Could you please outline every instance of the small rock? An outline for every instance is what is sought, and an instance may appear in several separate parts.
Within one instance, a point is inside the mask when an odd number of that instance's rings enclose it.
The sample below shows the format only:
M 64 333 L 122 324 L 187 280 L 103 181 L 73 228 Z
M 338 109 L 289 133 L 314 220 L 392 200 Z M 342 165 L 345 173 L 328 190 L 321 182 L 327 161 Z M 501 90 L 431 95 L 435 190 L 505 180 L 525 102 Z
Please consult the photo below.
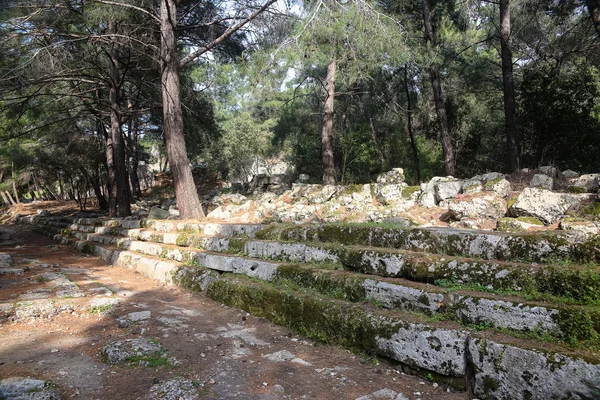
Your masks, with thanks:
M 295 358 L 295 355 L 290 352 L 286 350 L 282 350 L 277 352 L 265 355 L 263 355 L 263 359 L 264 358 L 271 361 L 278 362 L 289 361 Z
M 192 400 L 197 399 L 199 395 L 196 386 L 197 386 L 193 381 L 180 377 L 160 383 L 154 384 L 150 391 L 150 399 L 163 400 Z
M 61 397 L 58 391 L 49 387 L 45 381 L 36 379 L 17 377 L 14 377 L 0 380 L 0 398 L 5 399 L 26 400 L 60 400 Z
M 119 364 L 127 362 L 135 357 L 152 356 L 160 355 L 164 353 L 162 346 L 158 343 L 145 338 L 141 338 L 139 339 L 128 339 L 121 341 L 116 341 L 106 344 L 102 350 L 102 353 L 109 364 Z

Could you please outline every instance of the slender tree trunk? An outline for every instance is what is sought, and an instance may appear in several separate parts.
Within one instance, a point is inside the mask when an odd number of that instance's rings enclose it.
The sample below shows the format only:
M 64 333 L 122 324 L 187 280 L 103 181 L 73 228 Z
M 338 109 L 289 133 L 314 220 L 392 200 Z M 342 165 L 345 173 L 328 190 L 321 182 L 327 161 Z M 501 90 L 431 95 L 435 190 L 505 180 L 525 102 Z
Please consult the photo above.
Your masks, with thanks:
M 326 85 L 327 96 L 325 100 L 324 105 L 322 128 L 321 134 L 322 146 L 323 185 L 336 185 L 336 177 L 334 161 L 333 146 L 333 124 L 334 102 L 335 88 L 336 66 L 336 62 L 334 58 L 330 63 L 327 70 Z
M 445 171 L 447 175 L 455 175 L 455 169 L 456 165 L 453 146 L 447 119 L 447 115 L 441 82 L 441 78 L 439 65 L 432 59 L 429 69 L 430 81 L 431 81 L 436 113 L 439 127 L 444 158 Z M 436 46 L 437 42 L 431 21 L 430 0 L 422 0 L 422 7 L 425 32 L 425 39 L 432 47 Z
M 408 76 L 408 64 L 405 64 L 404 72 L 405 84 L 405 89 L 407 100 L 407 125 L 414 161 L 417 177 L 417 182 L 420 183 L 421 181 L 421 177 L 420 162 L 419 157 L 418 150 L 414 136 L 413 129 L 412 115 L 413 111 L 412 104 L 412 100 L 410 92 L 410 88 Z
M 11 204 L 8 199 L 5 193 L 3 192 L 5 191 L 0 191 L 0 196 L 2 197 L 3 201 L 6 206 L 10 206 Z
M 507 140 L 508 160 L 509 172 L 516 172 L 520 167 L 520 158 L 518 141 L 517 136 L 517 122 L 515 96 L 512 55 L 510 44 L 511 38 L 510 0 L 500 0 L 500 7 L 501 29 L 500 35 L 501 39 L 501 52 L 503 85 L 504 106 L 505 118 L 505 129 Z
M 180 96 L 179 61 L 177 50 L 175 29 L 176 25 L 176 0 L 160 0 L 161 10 L 161 75 L 163 110 L 167 152 L 177 200 L 177 205 L 182 219 L 204 218 L 204 214 L 191 171 L 184 138 L 184 130 Z
M 110 75 L 109 99 L 110 107 L 110 134 L 112 138 L 113 161 L 114 163 L 116 183 L 117 213 L 117 217 L 126 217 L 131 215 L 129 188 L 129 183 L 125 157 L 125 145 L 121 129 L 121 109 L 119 101 L 119 93 L 121 84 L 121 80 L 118 55 L 118 42 L 114 38 L 110 51 L 109 75 Z M 108 23 L 108 31 L 112 34 L 116 33 L 116 22 L 111 19 Z
M 48 193 L 51 200 L 58 200 L 58 196 L 47 186 L 44 186 L 44 191 Z
M 129 119 L 130 149 L 130 154 L 131 161 L 130 170 L 130 181 L 131 185 L 132 193 L 137 200 L 141 199 L 141 188 L 139 179 L 138 174 L 139 156 L 138 143 L 138 124 L 137 119 L 132 122 L 132 116 Z
M 20 203 L 20 201 L 17 190 L 16 185 L 16 175 L 14 169 L 14 163 L 11 163 L 12 177 L 12 184 L 14 196 L 16 203 Z
M 589 12 L 595 29 L 599 38 L 600 38 L 600 0 L 586 0 L 587 7 Z
M 6 191 L 4 192 L 7 197 L 12 205 L 16 205 L 17 204 L 12 197 L 9 191 Z
M 99 122 L 98 124 L 103 133 L 105 138 L 106 152 L 106 163 L 108 179 L 107 185 L 108 191 L 108 217 L 112 218 L 117 217 L 117 200 L 116 196 L 117 192 L 116 183 L 116 177 L 114 165 L 113 152 L 113 140 L 111 135 L 109 135 L 105 128 L 103 123 Z

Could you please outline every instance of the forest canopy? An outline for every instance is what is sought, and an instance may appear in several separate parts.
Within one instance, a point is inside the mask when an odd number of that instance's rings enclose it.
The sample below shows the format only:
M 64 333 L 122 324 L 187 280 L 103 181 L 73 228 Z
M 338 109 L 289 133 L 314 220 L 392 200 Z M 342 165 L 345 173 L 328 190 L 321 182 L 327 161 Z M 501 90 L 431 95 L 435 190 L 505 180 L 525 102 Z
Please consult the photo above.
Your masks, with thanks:
M 90 193 L 111 216 L 128 216 L 130 201 L 141 197 L 140 169 L 157 162 L 172 174 L 178 206 L 184 217 L 197 218 L 203 216 L 194 181 L 200 175 L 241 181 L 256 160 L 285 160 L 316 183 L 339 184 L 371 182 L 378 173 L 401 166 L 414 184 L 440 174 L 466 177 L 487 171 L 514 172 L 519 169 L 550 165 L 583 173 L 600 170 L 600 0 L 559 0 L 439 1 L 434 0 L 378 1 L 357 0 L 309 1 L 67 0 L 55 3 L 43 0 L 5 0 L 0 8 L 0 192 L 5 205 L 27 198 L 72 198 L 82 202 Z

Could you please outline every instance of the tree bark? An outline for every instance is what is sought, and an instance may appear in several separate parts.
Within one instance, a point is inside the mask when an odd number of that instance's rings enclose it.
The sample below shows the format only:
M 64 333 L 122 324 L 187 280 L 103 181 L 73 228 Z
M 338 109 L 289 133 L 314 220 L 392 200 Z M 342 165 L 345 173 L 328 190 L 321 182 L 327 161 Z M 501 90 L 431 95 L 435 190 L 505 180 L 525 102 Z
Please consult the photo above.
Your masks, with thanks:
M 441 82 L 441 78 L 439 66 L 433 59 L 429 68 L 429 72 L 437 118 L 444 158 L 445 174 L 455 176 L 456 161 L 455 160 L 454 151 L 447 119 L 447 115 Z M 433 30 L 429 0 L 423 0 L 422 4 L 425 34 L 425 39 L 433 48 L 438 44 Z
M 6 191 L 4 192 L 12 205 L 16 205 L 17 204 L 12 197 L 9 191 Z
M 111 135 L 106 130 L 102 122 L 98 122 L 98 127 L 103 133 L 105 141 L 106 164 L 108 179 L 107 185 L 108 193 L 108 217 L 112 218 L 117 217 L 116 180 L 113 156 L 113 140 Z
M 432 59 L 429 69 L 429 73 L 433 94 L 441 141 L 444 157 L 444 161 L 445 171 L 447 175 L 455 175 L 455 169 L 456 165 L 453 147 L 447 119 L 447 115 L 441 82 L 441 78 L 439 65 Z M 437 43 L 431 20 L 431 13 L 429 0 L 422 0 L 422 10 L 424 23 L 425 39 L 432 47 L 436 47 Z
M 126 217 L 131 215 L 129 184 L 128 175 L 125 160 L 125 145 L 121 129 L 121 109 L 119 101 L 119 93 L 121 84 L 121 80 L 118 55 L 118 42 L 114 38 L 110 51 L 109 75 L 110 75 L 109 99 L 110 107 L 110 135 L 112 138 L 112 148 L 116 185 L 117 213 L 117 217 Z M 108 21 L 108 30 L 110 34 L 116 34 L 116 24 L 114 20 Z
M 161 10 L 160 14 L 161 28 L 161 83 L 164 119 L 164 124 L 167 152 L 179 211 L 182 219 L 204 218 L 204 214 L 193 178 L 185 144 L 183 126 L 183 117 L 181 107 L 179 71 L 179 60 L 177 50 L 175 29 L 176 25 L 176 0 L 160 0 Z
M 16 203 L 20 203 L 19 195 L 18 194 L 16 184 L 16 175 L 14 169 L 14 163 L 11 163 L 12 173 L 12 186 L 14 194 L 14 201 L 15 199 Z
M 11 204 L 8 199 L 5 193 L 3 192 L 5 191 L 0 191 L 0 196 L 2 197 L 3 201 L 6 206 L 10 206 Z
M 334 58 L 328 66 L 326 80 L 326 86 L 327 96 L 324 103 L 323 121 L 321 133 L 322 149 L 323 185 L 336 185 L 336 177 L 334 161 L 333 146 L 333 124 L 334 102 L 335 88 L 336 66 L 336 62 Z
M 510 45 L 511 35 L 510 6 L 510 0 L 500 0 L 500 7 L 501 29 L 500 35 L 501 39 L 501 55 L 503 83 L 504 108 L 505 118 L 505 129 L 507 141 L 508 161 L 509 172 L 516 172 L 520 167 L 520 158 L 517 134 L 517 122 L 514 83 L 512 53 Z
M 599 38 L 600 38 L 600 0 L 586 0 L 587 7 L 591 17 L 594 27 Z
M 131 164 L 130 165 L 130 181 L 132 194 L 133 194 L 135 199 L 140 200 L 142 195 L 140 183 L 138 175 L 139 156 L 138 141 L 138 123 L 137 118 L 133 121 L 132 121 L 134 117 L 130 115 L 128 124 L 129 144 Z
M 404 69 L 405 89 L 407 100 L 407 128 L 411 144 L 414 161 L 417 177 L 417 183 L 421 183 L 421 176 L 420 163 L 417 145 L 415 140 L 412 125 L 413 127 L 412 116 L 412 101 L 410 91 L 410 87 L 408 78 L 408 64 L 406 64 Z

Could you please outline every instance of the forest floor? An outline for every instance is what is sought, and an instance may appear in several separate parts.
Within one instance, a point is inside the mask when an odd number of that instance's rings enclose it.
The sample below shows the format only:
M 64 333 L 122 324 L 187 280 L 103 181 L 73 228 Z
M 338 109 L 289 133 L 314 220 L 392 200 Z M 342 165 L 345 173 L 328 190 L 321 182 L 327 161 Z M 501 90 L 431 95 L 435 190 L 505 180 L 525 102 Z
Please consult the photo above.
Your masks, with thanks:
M 46 380 L 55 385 L 63 398 L 100 399 L 196 398 L 207 399 L 446 399 L 450 400 L 469 399 L 469 395 L 452 391 L 444 386 L 405 374 L 383 360 L 355 354 L 337 347 L 322 345 L 295 335 L 286 329 L 238 310 L 226 307 L 209 299 L 204 295 L 164 286 L 131 271 L 108 265 L 97 258 L 84 255 L 32 232 L 29 226 L 2 225 L 1 229 L 14 231 L 15 244 L 0 246 L 0 254 L 10 254 L 13 268 L 23 268 L 23 275 L 0 275 L 0 304 L 17 304 L 17 318 L 0 320 L 0 379 L 19 376 Z M 103 361 L 101 350 L 108 342 L 145 338 L 164 347 L 165 357 L 139 364 L 110 365 Z M 164 390 L 166 383 L 180 377 L 193 383 L 195 395 L 176 396 L 174 391 Z M 66 295 L 57 282 L 65 281 L 64 276 L 75 290 Z M 105 298 L 118 299 L 118 304 L 101 303 Z M 48 205 L 53 213 L 60 211 L 56 206 Z M 45 208 L 41 202 L 36 208 Z

